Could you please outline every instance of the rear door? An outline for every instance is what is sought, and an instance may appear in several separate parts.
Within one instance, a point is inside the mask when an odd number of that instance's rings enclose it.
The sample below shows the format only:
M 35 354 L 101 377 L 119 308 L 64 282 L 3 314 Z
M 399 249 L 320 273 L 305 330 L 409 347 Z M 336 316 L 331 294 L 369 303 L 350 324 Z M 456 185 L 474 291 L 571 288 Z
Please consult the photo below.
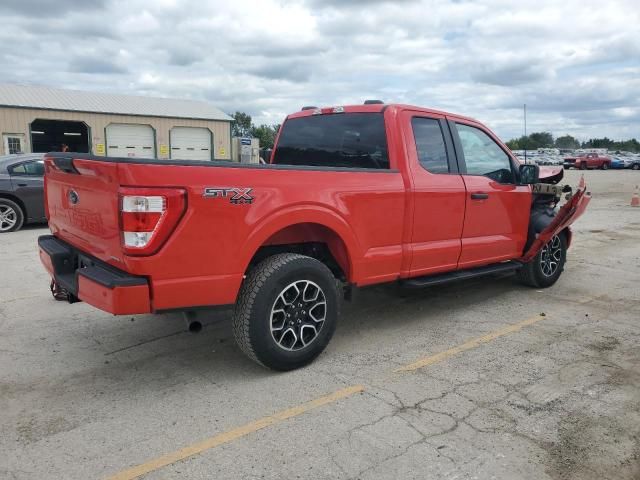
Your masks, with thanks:
M 481 125 L 471 122 L 454 120 L 449 122 L 456 147 L 457 156 L 466 190 L 464 227 L 462 232 L 461 251 L 458 268 L 467 268 L 517 258 L 522 254 L 526 242 L 532 197 L 530 187 L 517 185 L 515 164 L 511 157 L 492 134 Z
M 44 161 L 34 159 L 8 167 L 13 191 L 22 201 L 26 206 L 28 220 L 36 221 L 44 219 L 45 215 L 44 210 Z
M 402 128 L 405 133 L 408 163 L 412 184 L 411 203 L 413 207 L 410 249 L 410 276 L 416 276 L 456 269 L 461 250 L 461 239 L 463 227 L 465 204 L 465 186 L 458 169 L 448 125 L 444 116 L 431 113 L 404 111 L 402 115 Z

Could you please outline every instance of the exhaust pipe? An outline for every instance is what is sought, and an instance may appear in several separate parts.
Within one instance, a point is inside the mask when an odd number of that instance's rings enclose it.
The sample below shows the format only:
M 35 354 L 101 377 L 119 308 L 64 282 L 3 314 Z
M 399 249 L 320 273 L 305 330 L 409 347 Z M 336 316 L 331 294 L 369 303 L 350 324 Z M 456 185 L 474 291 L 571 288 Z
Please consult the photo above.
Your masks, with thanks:
M 192 311 L 187 311 L 183 313 L 185 320 L 187 324 L 188 331 L 195 334 L 202 330 L 202 324 L 197 318 L 196 312 Z

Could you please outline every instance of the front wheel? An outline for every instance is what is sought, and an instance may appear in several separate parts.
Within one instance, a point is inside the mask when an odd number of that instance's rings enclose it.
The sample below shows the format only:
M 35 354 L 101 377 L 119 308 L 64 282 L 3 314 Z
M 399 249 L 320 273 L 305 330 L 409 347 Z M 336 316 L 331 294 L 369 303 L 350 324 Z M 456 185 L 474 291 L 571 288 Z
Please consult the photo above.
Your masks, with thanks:
M 580 169 L 582 170 L 586 170 L 587 168 L 587 167 L 586 163 L 581 163 L 580 165 Z
M 532 260 L 517 271 L 517 277 L 523 284 L 537 288 L 545 288 L 553 285 L 558 279 L 563 271 L 566 260 L 567 245 L 565 235 L 561 233 L 551 238 L 551 239 Z
M 336 281 L 330 270 L 322 262 L 310 257 L 286 252 L 269 257 L 253 268 L 244 280 L 233 315 L 233 328 L 236 341 L 244 353 L 255 362 L 272 369 L 283 371 L 299 368 L 313 361 L 326 347 L 334 333 L 339 313 L 339 299 Z
M 604 162 L 606 163 L 603 163 L 602 168 L 601 166 L 602 170 L 607 170 L 609 167 L 608 163 Z
M 636 163 L 637 164 L 633 164 L 631 168 L 634 170 L 640 170 L 640 164 Z

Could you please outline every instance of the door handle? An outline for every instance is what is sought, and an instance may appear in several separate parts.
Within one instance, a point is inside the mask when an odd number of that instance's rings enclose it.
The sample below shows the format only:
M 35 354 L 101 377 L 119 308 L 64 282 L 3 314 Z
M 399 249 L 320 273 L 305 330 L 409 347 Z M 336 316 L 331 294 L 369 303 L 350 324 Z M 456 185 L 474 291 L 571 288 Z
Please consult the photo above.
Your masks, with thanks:
M 17 185 L 21 187 L 25 187 L 29 185 L 25 183 L 18 183 Z
M 488 193 L 472 193 L 471 195 L 471 199 L 478 200 L 488 199 L 489 195 Z

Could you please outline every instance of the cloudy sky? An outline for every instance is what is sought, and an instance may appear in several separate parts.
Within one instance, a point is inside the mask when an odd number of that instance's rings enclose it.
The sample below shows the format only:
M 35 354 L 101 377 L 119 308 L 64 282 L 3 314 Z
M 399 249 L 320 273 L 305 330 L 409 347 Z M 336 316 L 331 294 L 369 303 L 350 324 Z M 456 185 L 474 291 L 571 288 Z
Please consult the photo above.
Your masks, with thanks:
M 640 5 L 637 0 L 541 0 L 533 1 L 491 0 L 414 1 L 318 0 L 0 0 L 0 82 L 38 84 L 77 89 L 168 97 L 203 99 L 228 112 L 248 111 L 258 123 L 279 123 L 285 115 L 305 105 L 333 105 L 359 103 L 368 97 L 432 107 L 472 116 L 488 124 L 505 140 L 522 134 L 522 104 L 528 104 L 528 131 L 548 130 L 557 135 L 568 133 L 583 138 L 606 135 L 616 139 L 640 137 Z

